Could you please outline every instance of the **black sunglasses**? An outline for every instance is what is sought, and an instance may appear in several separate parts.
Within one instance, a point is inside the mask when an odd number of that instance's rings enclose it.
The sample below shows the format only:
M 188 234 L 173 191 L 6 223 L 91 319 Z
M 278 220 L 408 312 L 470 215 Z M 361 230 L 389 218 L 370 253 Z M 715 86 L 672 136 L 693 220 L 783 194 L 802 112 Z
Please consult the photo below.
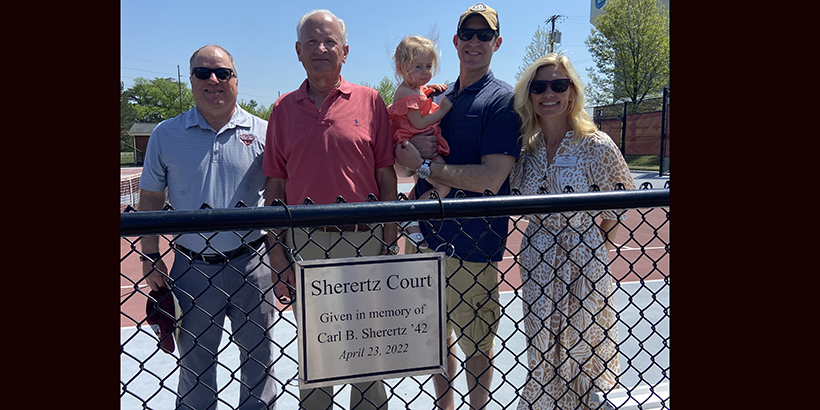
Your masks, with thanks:
M 218 68 L 214 69 L 202 67 L 197 67 L 192 69 L 192 74 L 196 76 L 198 79 L 205 80 L 210 78 L 212 73 L 216 73 L 216 78 L 223 81 L 228 79 L 235 75 L 234 71 L 230 68 Z
M 531 82 L 529 89 L 532 94 L 543 94 L 549 87 L 556 93 L 562 93 L 566 91 L 571 83 L 571 79 L 559 79 L 557 80 L 548 81 L 540 80 Z
M 460 28 L 457 32 L 458 38 L 463 41 L 468 41 L 473 38 L 474 34 L 478 34 L 478 39 L 483 42 L 490 41 L 498 32 L 492 29 L 480 29 Z

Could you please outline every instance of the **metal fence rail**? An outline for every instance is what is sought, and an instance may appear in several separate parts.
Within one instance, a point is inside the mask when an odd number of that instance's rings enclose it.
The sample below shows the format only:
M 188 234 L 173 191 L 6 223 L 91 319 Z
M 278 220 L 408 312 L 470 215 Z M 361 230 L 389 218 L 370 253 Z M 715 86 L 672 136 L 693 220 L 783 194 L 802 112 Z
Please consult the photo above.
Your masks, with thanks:
M 528 375 L 527 347 L 522 314 L 520 247 L 527 223 L 520 215 L 589 213 L 595 215 L 604 210 L 618 209 L 628 217 L 620 223 L 616 250 L 610 252 L 610 271 L 614 290 L 610 304 L 616 313 L 618 333 L 617 348 L 621 363 L 617 387 L 605 393 L 607 408 L 669 408 L 669 188 L 526 196 L 519 195 L 427 200 L 288 206 L 280 204 L 250 209 L 241 204 L 232 209 L 169 210 L 152 212 L 136 212 L 130 209 L 121 214 L 121 409 L 165 409 L 174 407 L 179 373 L 179 351 L 169 355 L 159 348 L 157 338 L 147 323 L 145 305 L 149 291 L 142 275 L 140 242 L 143 237 L 159 235 L 163 260 L 169 268 L 176 255 L 175 242 L 181 233 L 240 232 L 252 229 L 271 230 L 281 228 L 303 229 L 307 232 L 320 226 L 387 223 L 414 220 L 437 220 L 461 218 L 509 218 L 511 227 L 503 260 L 499 265 L 501 315 L 496 333 L 494 371 L 488 408 L 515 410 Z M 273 342 L 278 354 L 274 361 L 278 409 L 298 409 L 296 323 L 291 309 L 276 302 L 276 319 L 272 330 Z M 218 383 L 218 404 L 220 408 L 239 408 L 239 350 L 230 337 L 230 325 L 224 324 L 222 343 L 215 354 Z M 390 409 L 432 409 L 435 396 L 430 375 L 384 380 Z M 458 354 L 459 372 L 454 383 L 456 408 L 469 408 L 463 356 Z M 347 409 L 350 386 L 337 386 L 334 404 Z M 258 255 L 262 264 L 269 264 L 268 255 Z M 404 249 L 405 238 L 400 236 L 398 243 Z

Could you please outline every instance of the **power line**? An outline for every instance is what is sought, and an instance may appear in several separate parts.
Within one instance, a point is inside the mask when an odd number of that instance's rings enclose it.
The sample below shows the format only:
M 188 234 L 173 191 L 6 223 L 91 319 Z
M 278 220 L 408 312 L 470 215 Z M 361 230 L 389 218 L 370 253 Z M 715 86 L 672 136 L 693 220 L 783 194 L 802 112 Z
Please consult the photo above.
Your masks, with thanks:
M 162 63 L 154 61 L 138 58 L 129 56 L 121 55 L 121 57 L 123 57 L 141 61 L 157 64 L 169 66 L 175 66 L 175 64 Z
M 125 69 L 137 71 L 153 73 L 158 74 L 167 74 L 167 72 L 160 72 L 148 70 L 132 68 L 130 67 L 122 67 L 121 65 L 121 69 Z

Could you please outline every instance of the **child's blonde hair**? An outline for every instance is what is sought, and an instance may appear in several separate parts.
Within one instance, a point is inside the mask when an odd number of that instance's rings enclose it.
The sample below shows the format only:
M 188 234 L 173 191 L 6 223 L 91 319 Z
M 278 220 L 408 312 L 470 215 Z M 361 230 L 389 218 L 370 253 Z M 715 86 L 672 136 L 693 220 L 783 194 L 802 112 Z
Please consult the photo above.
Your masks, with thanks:
M 438 70 L 439 62 L 438 50 L 434 41 L 424 37 L 416 35 L 404 37 L 396 48 L 396 51 L 393 57 L 397 78 L 400 82 L 404 79 L 404 75 L 407 71 L 409 64 L 423 54 L 428 53 L 431 55 L 433 65 L 432 76 L 435 76 Z

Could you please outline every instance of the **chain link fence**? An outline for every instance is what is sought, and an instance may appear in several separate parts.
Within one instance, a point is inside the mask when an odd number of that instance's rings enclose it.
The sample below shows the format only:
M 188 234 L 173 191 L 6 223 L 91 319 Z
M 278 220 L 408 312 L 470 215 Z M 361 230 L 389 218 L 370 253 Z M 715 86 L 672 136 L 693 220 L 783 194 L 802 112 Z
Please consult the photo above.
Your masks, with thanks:
M 159 235 L 161 259 L 170 268 L 176 258 L 185 258 L 176 242 L 185 233 L 197 233 L 207 242 L 217 232 L 232 232 L 246 244 L 247 230 L 260 229 L 272 234 L 282 227 L 304 231 L 308 235 L 323 226 L 369 225 L 373 241 L 381 242 L 381 236 L 375 234 L 378 224 L 413 220 L 480 219 L 508 218 L 510 228 L 503 259 L 498 265 L 500 315 L 495 333 L 493 372 L 487 409 L 520 409 L 521 394 L 529 374 L 527 350 L 532 344 L 525 331 L 522 286 L 521 243 L 526 234 L 527 221 L 520 215 L 561 213 L 568 218 L 584 213 L 599 215 L 600 211 L 618 209 L 625 215 L 614 241 L 618 246 L 609 253 L 609 278 L 613 291 L 606 304 L 615 312 L 617 332 L 615 343 L 620 363 L 616 386 L 598 393 L 601 401 L 590 407 L 582 403 L 578 408 L 627 409 L 669 408 L 669 183 L 664 188 L 624 191 L 525 196 L 518 195 L 408 201 L 402 195 L 397 201 L 350 204 L 285 206 L 280 204 L 250 209 L 239 203 L 235 209 L 209 209 L 206 203 L 201 210 L 184 211 L 166 207 L 165 211 L 137 212 L 129 206 L 121 216 L 121 409 L 169 409 L 175 407 L 179 378 L 183 369 L 179 348 L 173 354 L 162 350 L 158 338 L 146 321 L 146 301 L 151 299 L 141 266 L 141 241 L 148 236 Z M 273 369 L 277 409 L 299 409 L 297 325 L 291 308 L 270 297 L 270 307 L 275 308 L 274 321 L 266 333 L 274 345 Z M 255 399 L 239 373 L 240 364 L 248 361 L 247 351 L 232 336 L 238 329 L 215 320 L 211 325 L 222 335 L 218 350 L 211 352 L 216 373 L 216 387 L 210 392 L 219 408 L 236 409 Z M 434 409 L 435 394 L 431 375 L 384 380 L 389 409 Z M 462 353 L 458 351 L 458 372 L 453 386 L 456 408 L 470 408 Z M 284 245 L 284 238 L 270 234 L 266 246 L 246 250 L 257 263 L 273 272 L 267 252 L 275 246 Z M 350 386 L 337 386 L 333 400 L 335 408 L 347 409 Z M 230 258 L 217 263 L 227 271 L 237 271 Z M 409 251 L 406 234 L 400 231 L 401 252 Z M 563 346 L 557 348 L 569 351 L 578 346 Z M 187 274 L 196 275 L 199 271 L 193 267 Z M 596 374 L 587 374 L 595 384 Z M 560 380 L 570 386 L 573 380 Z M 346 241 L 344 231 L 339 241 Z M 270 288 L 257 290 L 272 293 Z

